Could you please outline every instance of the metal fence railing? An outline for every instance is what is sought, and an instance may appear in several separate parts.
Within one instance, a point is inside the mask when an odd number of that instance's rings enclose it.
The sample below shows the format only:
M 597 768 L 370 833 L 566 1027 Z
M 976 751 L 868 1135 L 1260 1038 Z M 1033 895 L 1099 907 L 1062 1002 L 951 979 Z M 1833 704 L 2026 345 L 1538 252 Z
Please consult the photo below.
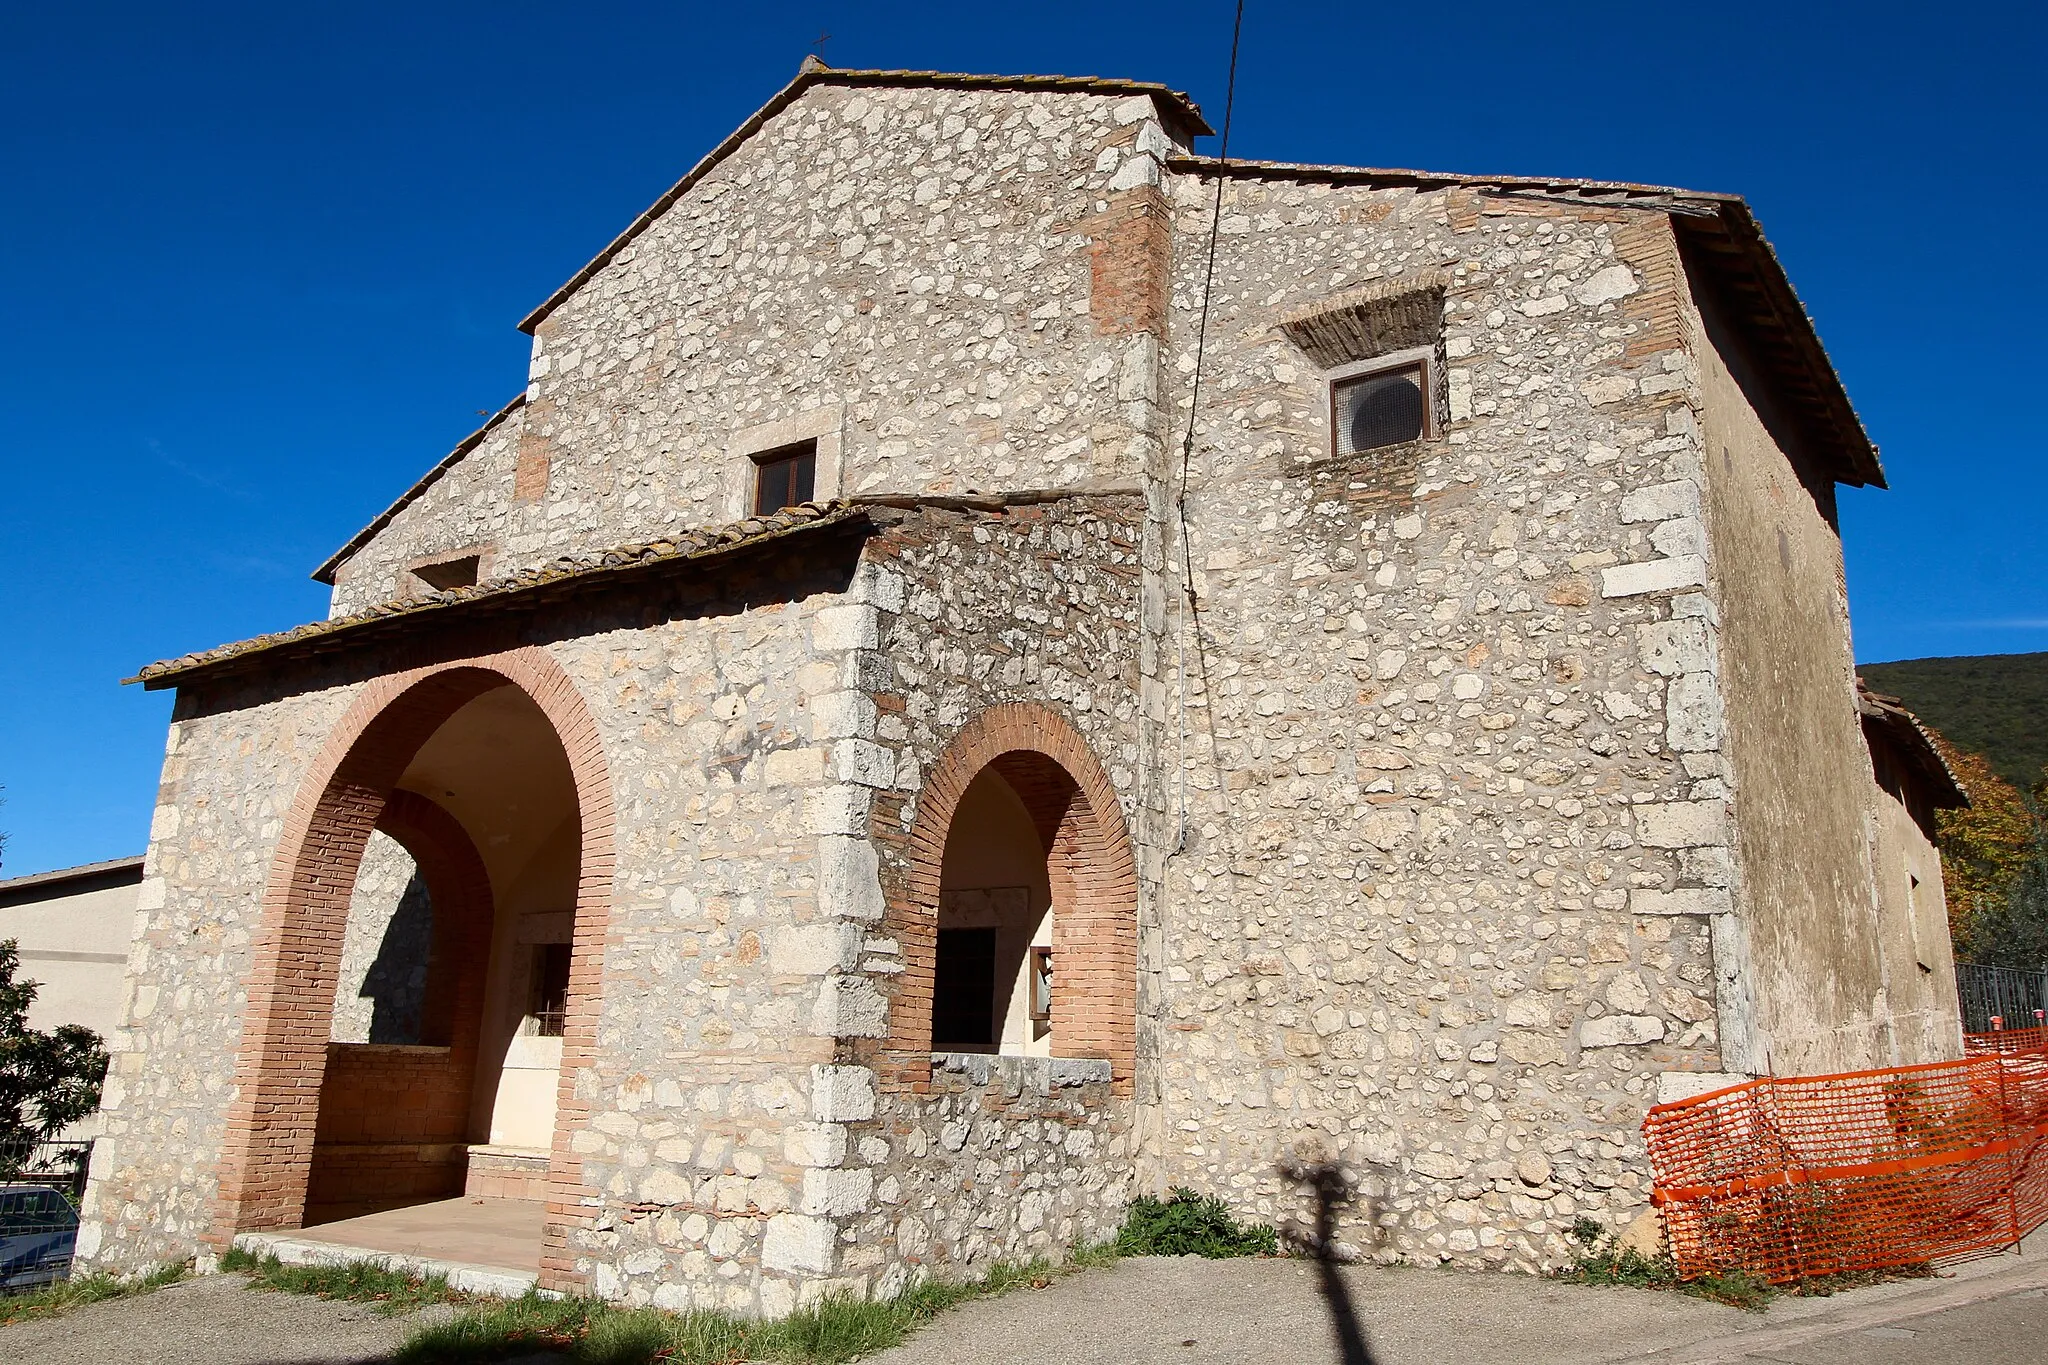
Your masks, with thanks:
M 65 1191 L 74 1203 L 83 1198 L 92 1146 L 91 1141 L 34 1141 L 0 1145 L 0 1184 L 28 1184 L 45 1185 Z
M 1955 969 L 1964 1033 L 1983 1033 L 2001 1027 L 2007 1030 L 2036 1027 L 2048 1021 L 2048 971 L 2035 971 L 1958 962 Z

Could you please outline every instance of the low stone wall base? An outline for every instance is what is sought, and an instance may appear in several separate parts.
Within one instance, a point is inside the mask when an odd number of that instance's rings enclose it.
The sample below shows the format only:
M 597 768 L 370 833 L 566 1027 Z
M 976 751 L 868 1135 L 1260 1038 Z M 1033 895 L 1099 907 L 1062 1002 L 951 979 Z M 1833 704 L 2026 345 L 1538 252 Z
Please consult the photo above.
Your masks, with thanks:
M 468 1161 L 463 1193 L 469 1197 L 532 1200 L 546 1199 L 550 1157 L 547 1151 L 535 1149 L 473 1145 L 468 1150 Z

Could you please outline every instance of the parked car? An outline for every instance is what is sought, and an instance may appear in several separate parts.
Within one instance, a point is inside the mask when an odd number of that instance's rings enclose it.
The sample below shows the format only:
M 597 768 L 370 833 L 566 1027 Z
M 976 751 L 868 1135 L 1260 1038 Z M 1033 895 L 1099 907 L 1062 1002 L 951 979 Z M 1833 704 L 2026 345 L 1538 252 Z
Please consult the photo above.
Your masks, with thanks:
M 36 1184 L 10 1184 L 0 1187 L 0 1292 L 23 1292 L 67 1277 L 79 1230 L 78 1214 L 62 1191 L 51 1186 Z

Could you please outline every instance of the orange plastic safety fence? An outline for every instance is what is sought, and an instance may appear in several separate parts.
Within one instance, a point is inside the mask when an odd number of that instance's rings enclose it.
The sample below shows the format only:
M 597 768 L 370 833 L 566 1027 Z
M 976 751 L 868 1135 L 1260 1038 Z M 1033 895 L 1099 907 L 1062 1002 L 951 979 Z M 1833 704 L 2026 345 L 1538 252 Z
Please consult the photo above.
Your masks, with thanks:
M 1780 1283 L 1821 1275 L 1960 1259 L 1996 1252 L 2048 1221 L 2048 1051 L 2000 1049 L 1959 1061 L 1817 1077 L 1763 1079 L 1652 1109 L 1643 1124 L 1669 1246 L 1685 1278 L 1739 1268 Z

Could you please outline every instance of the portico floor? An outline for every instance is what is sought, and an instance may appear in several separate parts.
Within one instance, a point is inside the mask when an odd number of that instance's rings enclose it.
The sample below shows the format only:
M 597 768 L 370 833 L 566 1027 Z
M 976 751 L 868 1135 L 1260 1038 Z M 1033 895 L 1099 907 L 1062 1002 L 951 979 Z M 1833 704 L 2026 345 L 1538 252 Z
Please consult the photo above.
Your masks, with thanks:
M 542 1201 L 460 1197 L 333 1221 L 294 1231 L 240 1234 L 235 1245 L 256 1255 L 273 1254 L 288 1264 L 328 1263 L 373 1259 L 395 1269 L 447 1275 L 451 1286 L 476 1292 L 517 1296 L 537 1280 L 545 1207 Z
M 402 1254 L 523 1270 L 538 1271 L 545 1206 L 542 1201 L 460 1197 L 338 1220 L 303 1229 L 303 1239 L 340 1243 Z

